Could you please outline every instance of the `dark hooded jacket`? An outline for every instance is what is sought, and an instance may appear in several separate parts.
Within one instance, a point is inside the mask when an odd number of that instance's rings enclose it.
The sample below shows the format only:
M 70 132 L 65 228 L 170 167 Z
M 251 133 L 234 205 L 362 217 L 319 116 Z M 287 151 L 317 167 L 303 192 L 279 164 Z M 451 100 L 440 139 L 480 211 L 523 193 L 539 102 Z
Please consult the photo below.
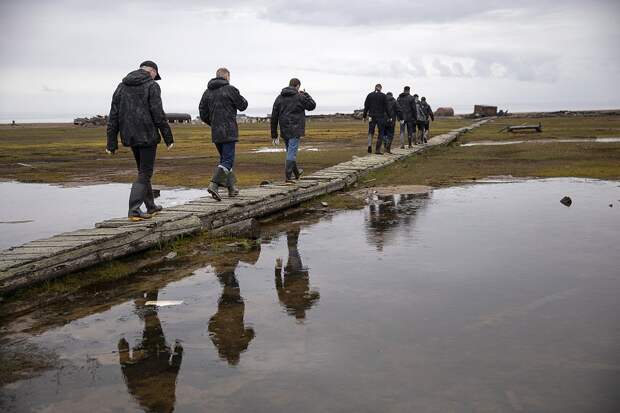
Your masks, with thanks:
M 393 123 L 396 119 L 401 117 L 401 111 L 399 106 L 395 98 L 390 94 L 386 95 L 387 103 L 387 113 L 388 119 L 391 119 Z
M 414 99 L 409 92 L 404 92 L 399 95 L 397 100 L 401 113 L 399 120 L 409 121 L 414 120 L 414 112 L 415 110 Z
M 434 115 L 432 109 L 429 104 L 425 101 L 423 101 L 422 103 L 421 101 L 422 107 L 426 115 L 426 121 L 428 121 L 429 117 L 433 122 L 434 120 Z
M 387 102 L 386 95 L 379 91 L 375 91 L 368 94 L 365 100 L 364 107 L 363 117 L 365 118 L 369 115 L 374 119 L 383 119 L 387 118 Z
M 308 93 L 300 92 L 295 88 L 290 86 L 282 89 L 281 94 L 275 99 L 271 115 L 271 131 L 272 139 L 278 138 L 278 123 L 280 127 L 281 136 L 285 139 L 298 138 L 305 136 L 305 110 L 311 111 L 315 109 L 316 103 Z
M 118 86 L 113 96 L 107 127 L 107 149 L 115 152 L 118 148 L 118 141 L 117 137 L 120 132 L 122 142 L 124 146 L 149 146 L 159 144 L 162 136 L 167 146 L 173 143 L 173 136 L 162 107 L 161 92 L 159 85 L 153 80 L 147 71 L 139 69 L 129 73 Z
M 201 120 L 209 125 L 212 131 L 212 143 L 225 143 L 238 141 L 238 126 L 236 120 L 237 110 L 244 111 L 248 105 L 247 101 L 234 86 L 230 85 L 228 81 L 222 78 L 214 78 L 209 81 L 208 86 L 201 99 L 199 106 L 199 112 Z

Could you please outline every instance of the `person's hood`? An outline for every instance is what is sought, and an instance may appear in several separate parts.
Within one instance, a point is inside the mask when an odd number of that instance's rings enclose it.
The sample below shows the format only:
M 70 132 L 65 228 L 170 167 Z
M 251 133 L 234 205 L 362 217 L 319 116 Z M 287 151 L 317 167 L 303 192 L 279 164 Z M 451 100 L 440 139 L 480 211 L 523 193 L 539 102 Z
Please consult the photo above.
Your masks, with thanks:
M 295 95 L 299 93 L 297 89 L 293 87 L 289 86 L 284 88 L 283 88 L 281 92 L 281 95 L 286 97 Z
M 229 85 L 229 83 L 226 79 L 217 77 L 212 79 L 208 82 L 208 89 L 211 90 L 215 90 L 227 85 Z
M 139 69 L 129 73 L 124 79 L 123 77 L 122 83 L 129 86 L 135 86 L 143 84 L 153 80 L 150 75 L 146 70 Z
M 396 99 L 391 95 L 387 95 L 387 100 L 389 101 L 393 101 Z
M 403 92 L 399 94 L 399 98 L 407 96 L 410 96 L 410 93 L 408 92 Z

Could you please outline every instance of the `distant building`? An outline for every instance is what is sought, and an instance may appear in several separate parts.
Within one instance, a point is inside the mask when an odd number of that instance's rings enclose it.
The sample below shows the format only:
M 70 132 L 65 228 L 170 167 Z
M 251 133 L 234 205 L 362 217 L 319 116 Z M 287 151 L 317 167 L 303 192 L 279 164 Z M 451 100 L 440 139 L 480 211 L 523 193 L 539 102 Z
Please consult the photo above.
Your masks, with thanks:
M 477 105 L 475 105 L 474 108 L 474 113 L 473 111 L 474 116 L 485 116 L 483 117 L 492 116 L 497 116 L 497 106 Z
M 438 107 L 434 114 L 436 116 L 450 117 L 454 116 L 455 113 L 453 108 L 449 107 Z
M 166 113 L 166 117 L 168 122 L 171 123 L 191 123 L 191 115 L 186 113 Z

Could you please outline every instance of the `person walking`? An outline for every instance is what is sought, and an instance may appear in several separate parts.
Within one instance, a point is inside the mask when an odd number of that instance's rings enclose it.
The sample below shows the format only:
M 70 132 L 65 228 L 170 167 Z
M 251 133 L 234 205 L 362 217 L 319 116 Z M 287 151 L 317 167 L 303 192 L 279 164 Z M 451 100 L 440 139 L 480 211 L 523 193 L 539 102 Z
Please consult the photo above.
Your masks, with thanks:
M 242 111 L 246 110 L 248 106 L 247 100 L 240 94 L 239 90 L 230 84 L 230 71 L 225 68 L 219 68 L 216 72 L 216 77 L 210 80 L 206 89 L 202 96 L 199 106 L 200 119 L 212 128 L 212 140 L 219 154 L 219 162 L 207 190 L 215 200 L 222 201 L 218 191 L 220 186 L 228 188 L 228 197 L 235 197 L 239 192 L 235 185 L 236 179 L 233 169 L 235 157 L 235 145 L 239 138 L 238 127 L 236 120 L 237 110 Z
M 404 150 L 404 137 L 406 132 L 408 140 L 408 147 L 411 148 L 412 142 L 412 137 L 415 130 L 415 126 L 414 115 L 415 107 L 413 98 L 410 93 L 410 86 L 405 86 L 403 91 L 399 96 L 397 100 L 398 106 L 400 110 L 399 122 L 400 124 L 400 148 Z
M 426 143 L 424 135 L 425 126 L 427 117 L 421 102 L 418 95 L 414 93 L 413 99 L 414 97 L 415 111 L 415 119 L 417 131 L 416 138 L 416 144 L 421 144 Z
M 399 106 L 396 100 L 393 96 L 392 92 L 388 92 L 386 95 L 387 101 L 387 121 L 385 129 L 385 139 L 384 137 L 385 152 L 392 155 L 391 148 L 392 143 L 394 136 L 396 119 L 402 116 Z
M 428 142 L 428 138 L 430 127 L 430 122 L 433 121 L 434 123 L 434 116 L 433 111 L 429 104 L 427 102 L 425 97 L 421 97 L 421 104 L 425 113 L 426 117 L 426 121 L 424 125 L 424 138 L 425 142 Z
M 368 136 L 368 153 L 372 153 L 372 141 L 375 129 L 376 127 L 378 130 L 378 135 L 375 150 L 375 154 L 381 154 L 381 149 L 382 139 L 385 134 L 385 126 L 387 118 L 387 100 L 386 95 L 382 93 L 382 84 L 377 84 L 374 91 L 368 94 L 365 100 L 363 116 L 364 122 L 370 114 L 371 119 L 369 123 Z
M 285 182 L 292 182 L 292 178 L 299 179 L 304 170 L 297 167 L 297 154 L 301 140 L 305 134 L 305 110 L 311 111 L 316 108 L 316 103 L 308 93 L 304 90 L 300 91 L 301 81 L 296 78 L 292 78 L 289 82 L 289 86 L 282 89 L 281 93 L 275 100 L 271 114 L 271 135 L 274 145 L 279 145 L 278 124 L 280 128 L 280 134 L 284 141 L 286 149 L 285 176 Z
M 173 149 L 174 141 L 172 132 L 163 109 L 160 86 L 154 81 L 161 79 L 157 66 L 152 60 L 141 63 L 138 69 L 129 73 L 118 86 L 113 95 L 107 128 L 107 140 L 106 153 L 113 155 L 118 151 L 118 133 L 124 146 L 131 147 L 137 165 L 138 175 L 132 185 L 129 200 L 128 218 L 132 221 L 138 221 L 150 218 L 155 214 L 162 210 L 161 206 L 155 204 L 153 191 L 151 183 L 155 163 L 157 146 L 163 138 L 168 149 Z M 146 213 L 142 212 L 141 207 L 144 202 L 147 209 Z

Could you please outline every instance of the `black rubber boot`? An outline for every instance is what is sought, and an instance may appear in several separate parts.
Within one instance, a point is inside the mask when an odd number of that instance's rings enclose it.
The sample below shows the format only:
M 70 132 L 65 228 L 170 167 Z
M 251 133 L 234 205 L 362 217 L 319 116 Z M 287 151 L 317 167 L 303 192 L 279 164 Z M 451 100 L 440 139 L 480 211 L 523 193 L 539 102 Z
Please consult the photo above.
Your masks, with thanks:
M 369 152 L 367 153 L 372 153 L 372 147 L 373 146 L 369 145 L 367 151 Z
M 408 147 L 409 149 L 412 148 L 412 136 L 408 136 Z
M 147 214 L 154 215 L 162 211 L 163 207 L 159 205 L 155 204 L 155 200 L 152 185 L 149 183 L 147 186 L 146 197 L 145 195 L 144 203 L 147 209 Z
M 293 161 L 293 173 L 295 177 L 296 180 L 299 180 L 304 171 L 302 170 L 304 169 L 299 169 L 297 166 L 297 162 L 295 161 Z
M 217 201 L 221 201 L 221 198 L 218 192 L 220 186 L 227 186 L 227 175 L 223 168 L 217 166 L 211 181 L 207 189 L 210 195 Z
M 390 140 L 386 142 L 385 147 L 386 148 L 385 153 L 390 154 L 392 154 L 391 149 L 392 141 Z
M 378 138 L 375 147 L 375 154 L 382 154 L 381 150 L 382 140 L 383 142 L 382 138 Z
M 238 196 L 239 192 L 239 191 L 236 186 L 236 177 L 233 171 L 231 170 L 227 175 L 227 183 L 228 193 L 229 197 L 234 197 Z
M 151 218 L 151 215 L 143 213 L 140 208 L 143 203 L 146 196 L 147 189 L 146 185 L 141 183 L 136 182 L 132 184 L 129 200 L 129 207 L 128 216 L 129 220 L 134 221 L 139 221 Z
M 291 182 L 293 181 L 294 161 L 292 161 L 286 160 L 285 165 L 285 182 Z

